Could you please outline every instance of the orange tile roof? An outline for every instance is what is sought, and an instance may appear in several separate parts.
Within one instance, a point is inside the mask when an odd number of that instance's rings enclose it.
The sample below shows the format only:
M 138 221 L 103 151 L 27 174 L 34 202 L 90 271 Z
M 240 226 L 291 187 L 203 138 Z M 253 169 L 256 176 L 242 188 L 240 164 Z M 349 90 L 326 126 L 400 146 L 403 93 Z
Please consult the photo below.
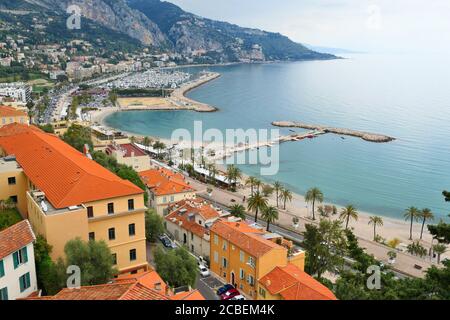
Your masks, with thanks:
M 156 291 L 165 293 L 168 288 L 166 284 L 156 271 L 151 270 L 151 271 L 144 272 L 136 274 L 121 275 L 114 281 L 117 283 L 121 281 L 126 281 L 133 280 L 137 281 L 148 288 L 156 290 Z M 156 288 L 161 287 L 158 289 Z
M 21 111 L 9 106 L 0 106 L 0 117 L 11 117 L 22 116 L 26 117 L 28 116 L 26 112 Z
M 145 192 L 128 181 L 120 178 L 94 161 L 90 160 L 84 155 L 64 142 L 54 135 L 48 134 L 35 127 L 15 123 L 0 128 L 0 147 L 4 149 L 8 155 L 14 155 L 28 177 L 37 188 L 44 192 L 52 206 L 59 209 L 105 199 L 141 194 Z
M 35 241 L 36 238 L 33 232 L 30 224 L 28 220 L 24 220 L 0 232 L 0 260 L 9 255 L 24 247 L 29 244 Z
M 111 151 L 123 151 L 124 153 L 124 157 L 126 158 L 130 157 L 134 154 L 135 157 L 147 156 L 147 154 L 139 148 L 132 144 L 122 144 L 120 145 L 109 145 L 106 150 L 111 153 L 113 152 Z
M 121 281 L 123 282 L 109 284 L 92 286 L 85 286 L 78 289 L 71 289 L 67 288 L 63 289 L 55 295 L 36 298 L 23 299 L 26 300 L 102 300 L 100 301 L 109 300 L 169 300 L 168 298 L 154 290 L 148 288 L 136 281 L 131 280 L 129 281 Z
M 259 280 L 259 283 L 265 287 L 273 295 L 281 295 L 282 298 L 286 300 L 337 300 L 334 294 L 325 286 L 303 271 L 293 264 L 289 264 L 285 267 L 277 267 Z
M 267 232 L 252 227 L 245 222 L 229 222 L 221 220 L 217 220 L 213 225 L 210 230 L 214 233 L 253 256 L 257 258 L 262 256 L 273 250 L 285 250 L 287 255 L 287 249 L 273 242 L 262 237 Z
M 201 293 L 197 290 L 192 290 L 194 291 L 188 291 L 179 293 L 174 295 L 169 298 L 172 300 L 176 300 L 195 301 L 201 301 L 206 300 Z
M 185 180 L 183 175 L 175 173 L 169 170 L 165 169 L 151 169 L 153 170 L 144 171 L 139 173 L 140 177 L 147 186 L 154 194 L 158 196 L 176 194 L 189 192 L 193 192 L 196 190 L 190 186 Z

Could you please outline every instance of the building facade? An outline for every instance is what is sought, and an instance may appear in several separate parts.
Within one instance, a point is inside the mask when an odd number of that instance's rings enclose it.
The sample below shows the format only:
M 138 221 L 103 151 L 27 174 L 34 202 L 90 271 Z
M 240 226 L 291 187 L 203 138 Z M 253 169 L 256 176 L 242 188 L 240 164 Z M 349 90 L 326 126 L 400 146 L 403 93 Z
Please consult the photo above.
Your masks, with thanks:
M 105 148 L 105 153 L 111 156 L 116 159 L 118 163 L 131 167 L 138 172 L 146 171 L 150 169 L 150 156 L 134 145 L 130 143 L 126 144 L 120 144 L 114 143 Z
M 13 98 L 21 102 L 26 103 L 30 102 L 31 100 L 31 91 L 32 91 L 30 86 L 22 82 L 18 82 L 14 83 L 1 83 L 0 86 L 0 96 L 4 96 Z
M 7 194 L 18 193 L 18 208 L 23 207 L 22 198 L 25 193 L 26 210 L 21 209 L 24 215 L 29 219 L 34 231 L 46 238 L 48 243 L 53 246 L 52 259 L 64 257 L 64 247 L 67 241 L 77 238 L 84 240 L 105 240 L 112 253 L 117 268 L 121 274 L 147 268 L 145 226 L 145 214 L 144 191 L 128 181 L 120 178 L 65 143 L 54 135 L 48 134 L 35 127 L 14 124 L 0 128 L 0 156 L 15 155 L 15 160 L 21 168 L 14 171 L 20 179 L 20 185 L 7 185 Z M 4 176 L 9 178 L 11 172 Z
M 24 298 L 38 290 L 37 284 L 33 244 L 36 239 L 34 234 L 28 221 L 24 220 L 0 232 L 0 300 L 14 300 Z
M 179 243 L 186 247 L 189 251 L 198 256 L 201 256 L 208 260 L 210 259 L 210 234 L 209 229 L 217 219 L 225 217 L 229 215 L 229 213 L 218 208 L 214 208 L 211 204 L 200 198 L 189 200 L 183 200 L 167 208 L 169 213 L 165 218 L 166 228 L 170 235 Z
M 28 114 L 26 112 L 22 111 L 10 106 L 0 106 L 0 128 L 6 125 L 13 123 L 28 124 L 29 122 Z
M 196 190 L 187 183 L 184 176 L 182 174 L 176 173 L 164 168 L 159 168 L 141 172 L 139 174 L 148 189 L 149 197 L 149 207 L 155 209 L 158 214 L 165 217 L 168 213 L 168 207 L 180 201 L 185 200 L 194 199 L 196 196 Z
M 233 285 L 239 290 L 251 299 L 258 299 L 258 294 L 259 284 L 258 280 L 278 266 L 285 266 L 291 263 L 303 270 L 305 255 L 303 251 L 295 250 L 292 244 L 278 235 L 265 232 L 263 228 L 256 227 L 241 221 L 240 222 L 219 220 L 213 224 L 210 230 L 211 235 L 210 248 L 211 264 L 210 269 L 223 280 Z

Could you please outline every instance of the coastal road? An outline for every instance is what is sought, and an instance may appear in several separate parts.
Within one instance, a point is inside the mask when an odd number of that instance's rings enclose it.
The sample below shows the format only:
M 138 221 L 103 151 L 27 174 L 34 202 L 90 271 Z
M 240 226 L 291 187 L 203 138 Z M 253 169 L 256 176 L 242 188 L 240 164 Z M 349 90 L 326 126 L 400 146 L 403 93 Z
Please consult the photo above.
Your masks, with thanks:
M 191 185 L 199 191 L 199 195 L 210 201 L 218 206 L 229 207 L 235 204 L 241 204 L 246 206 L 243 195 L 238 193 L 234 193 L 199 182 L 188 177 L 187 179 Z M 317 222 L 307 218 L 296 215 L 289 211 L 280 210 L 280 218 L 277 224 L 272 227 L 272 230 L 287 238 L 299 242 L 303 241 L 300 233 L 305 230 L 304 224 L 317 224 Z M 417 257 L 401 252 L 397 252 L 396 264 L 390 266 L 398 278 L 404 278 L 405 276 L 420 277 L 424 277 L 427 269 L 433 265 L 433 263 Z M 373 254 L 377 259 L 388 265 L 387 253 L 393 249 L 358 236 L 358 240 L 361 247 L 366 249 L 369 254 Z M 292 225 L 291 221 L 293 216 L 298 216 L 301 222 L 299 230 L 292 230 Z M 212 188 L 213 191 L 211 199 L 206 192 L 206 188 Z M 420 270 L 415 267 L 416 265 L 422 267 Z

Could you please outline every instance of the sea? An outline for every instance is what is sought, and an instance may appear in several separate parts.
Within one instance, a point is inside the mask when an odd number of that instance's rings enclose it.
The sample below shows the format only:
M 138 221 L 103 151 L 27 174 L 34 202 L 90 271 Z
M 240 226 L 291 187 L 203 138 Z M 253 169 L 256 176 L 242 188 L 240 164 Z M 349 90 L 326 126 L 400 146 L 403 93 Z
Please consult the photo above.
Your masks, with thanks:
M 276 175 L 260 177 L 267 182 L 280 181 L 295 193 L 304 194 L 311 187 L 321 188 L 327 202 L 343 205 L 352 204 L 362 211 L 400 219 L 407 207 L 430 208 L 438 219 L 448 219 L 450 204 L 444 201 L 442 191 L 450 188 L 450 57 L 442 55 L 382 54 L 354 54 L 335 60 L 232 65 L 224 66 L 185 68 L 186 72 L 197 73 L 205 69 L 221 73 L 221 77 L 188 93 L 188 97 L 217 107 L 220 111 L 213 113 L 199 113 L 191 111 L 135 111 L 116 113 L 104 119 L 107 125 L 127 132 L 170 138 L 174 130 L 184 128 L 193 131 L 194 121 L 202 121 L 204 129 L 215 128 L 224 131 L 228 129 L 272 129 L 271 122 L 287 120 L 366 131 L 388 135 L 397 138 L 394 142 L 378 144 L 364 141 L 360 139 L 330 134 L 297 142 L 288 142 L 280 145 L 280 169 Z M 261 173 L 257 164 L 240 166 L 244 173 L 257 176 Z M 281 129 L 282 134 L 292 133 L 287 129 Z

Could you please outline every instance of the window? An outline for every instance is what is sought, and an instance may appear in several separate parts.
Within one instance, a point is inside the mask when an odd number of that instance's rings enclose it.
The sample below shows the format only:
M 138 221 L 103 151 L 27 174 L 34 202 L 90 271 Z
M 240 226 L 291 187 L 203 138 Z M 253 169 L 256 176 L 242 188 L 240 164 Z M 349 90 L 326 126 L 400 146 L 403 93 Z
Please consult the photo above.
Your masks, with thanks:
M 130 261 L 134 261 L 138 259 L 137 258 L 136 249 L 132 249 L 131 251 L 130 249 Z
M 223 268 L 227 268 L 227 259 L 226 258 L 222 258 L 222 266 Z
M 2 278 L 5 274 L 4 265 L 4 261 L 2 260 L 0 260 L 0 278 Z
M 114 240 L 116 239 L 115 232 L 115 228 L 110 228 L 108 231 L 109 240 Z
M 254 286 L 255 282 L 254 284 L 254 277 L 252 275 L 248 275 L 247 282 L 248 282 L 250 286 Z
M 248 259 L 248 265 L 249 265 L 254 268 L 255 268 L 255 261 L 253 257 L 249 256 Z
M 259 288 L 259 294 L 264 298 L 266 298 L 266 292 L 263 288 Z
M 113 265 L 117 265 L 117 254 L 112 254 L 112 257 Z
M 215 251 L 214 254 L 214 261 L 215 263 L 219 263 L 219 257 L 218 252 Z
M 134 203 L 134 199 L 129 199 L 128 202 L 128 211 L 133 211 L 135 208 Z
M 91 241 L 95 241 L 95 232 L 90 232 L 89 235 L 89 240 Z
M 16 185 L 16 178 L 14 177 L 9 177 L 8 180 L 8 185 Z
M 23 248 L 13 254 L 13 257 L 14 269 L 17 269 L 19 266 L 28 262 L 27 249 L 26 247 Z
M 20 292 L 23 292 L 29 288 L 30 288 L 31 284 L 30 277 L 30 273 L 27 273 L 25 274 L 19 278 L 20 290 Z
M 195 234 L 191 233 L 191 238 L 192 242 L 194 239 L 194 235 Z
M 245 273 L 243 269 L 240 269 L 240 279 L 243 280 L 245 279 Z
M 114 203 L 108 203 L 107 208 L 108 206 L 108 214 L 114 214 Z
M 241 250 L 240 253 L 240 262 L 245 263 L 245 252 Z
M 167 203 L 167 197 L 163 197 L 163 203 Z
M 94 216 L 94 210 L 92 206 L 88 207 L 87 208 L 87 212 L 88 218 L 93 218 Z
M 129 236 L 135 236 L 136 233 L 135 228 L 135 224 L 130 224 L 129 227 Z
M 228 245 L 227 241 L 224 240 L 223 243 L 222 249 L 225 251 L 226 250 L 227 250 Z
M 174 196 L 171 196 L 170 199 L 171 202 L 174 202 L 175 200 Z
M 7 287 L 0 289 L 0 301 L 4 301 L 8 300 L 8 292 Z
M 220 244 L 219 243 L 218 235 L 214 234 L 214 244 L 216 245 Z
M 13 203 L 17 204 L 18 202 L 18 197 L 16 196 L 11 196 L 10 199 Z

